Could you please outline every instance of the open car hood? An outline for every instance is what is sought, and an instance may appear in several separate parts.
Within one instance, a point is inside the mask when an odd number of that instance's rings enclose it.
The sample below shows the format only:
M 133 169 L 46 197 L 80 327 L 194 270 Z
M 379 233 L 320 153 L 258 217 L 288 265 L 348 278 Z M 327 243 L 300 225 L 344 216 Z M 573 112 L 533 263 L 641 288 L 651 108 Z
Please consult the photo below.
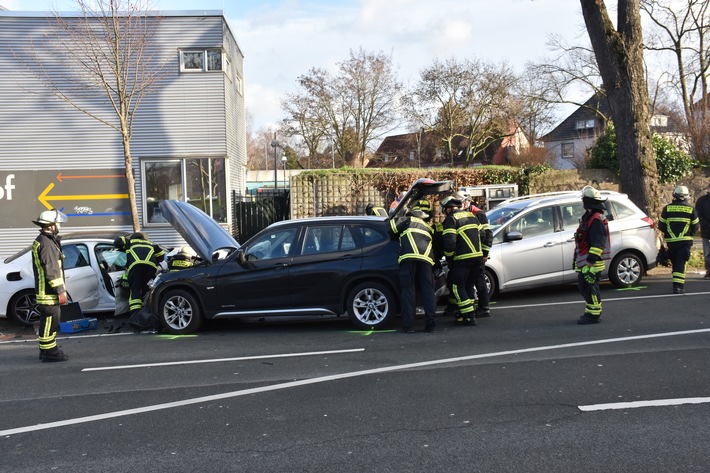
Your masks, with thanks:
M 189 203 L 173 200 L 164 200 L 159 203 L 162 214 L 200 257 L 205 261 L 211 261 L 214 253 L 220 249 L 238 249 L 239 245 L 234 238 L 230 235 L 213 219 L 201 210 Z
M 452 180 L 436 181 L 426 178 L 421 178 L 416 180 L 399 203 L 392 214 L 391 218 L 396 218 L 404 216 L 406 212 L 411 206 L 412 203 L 428 195 L 441 194 L 445 194 L 453 192 L 454 184 Z

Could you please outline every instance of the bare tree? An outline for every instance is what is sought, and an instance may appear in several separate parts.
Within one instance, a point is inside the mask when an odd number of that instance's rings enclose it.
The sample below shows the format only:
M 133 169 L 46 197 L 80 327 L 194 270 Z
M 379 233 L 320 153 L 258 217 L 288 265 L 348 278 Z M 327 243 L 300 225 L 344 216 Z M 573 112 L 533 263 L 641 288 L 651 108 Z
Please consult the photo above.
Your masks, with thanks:
M 311 68 L 308 73 L 298 78 L 299 92 L 289 95 L 281 105 L 289 116 L 287 121 L 291 123 L 291 133 L 300 135 L 306 143 L 311 155 L 315 155 L 320 144 L 327 141 L 341 161 L 350 163 L 354 167 L 365 166 L 369 145 L 393 130 L 399 125 L 397 105 L 402 85 L 395 79 L 390 56 L 366 52 L 361 49 L 356 52 L 350 51 L 349 59 L 337 64 L 337 74 L 331 74 L 323 68 Z
M 617 27 L 612 24 L 604 0 L 580 0 L 584 19 L 601 75 L 617 133 L 617 142 L 622 190 L 627 193 L 633 201 L 653 217 L 659 215 L 660 209 L 658 175 L 651 142 L 649 98 L 645 76 L 640 6 L 640 0 L 618 0 Z
M 413 128 L 430 130 L 443 144 L 445 151 L 445 158 L 452 163 L 458 141 L 466 144 L 466 160 L 472 159 L 494 141 L 506 135 L 514 121 L 514 102 L 512 93 L 517 78 L 506 64 L 498 65 L 483 61 L 448 58 L 442 61 L 437 59 L 428 67 L 420 71 L 420 78 L 410 92 L 404 95 L 402 102 Z
M 46 44 L 54 48 L 52 60 L 62 62 L 62 68 L 54 68 L 50 60 L 35 53 L 37 76 L 52 94 L 92 118 L 116 130 L 121 136 L 133 227 L 135 232 L 140 229 L 131 151 L 131 141 L 135 117 L 142 100 L 158 83 L 163 75 L 163 62 L 155 59 L 159 53 L 151 48 L 151 41 L 160 21 L 159 17 L 150 13 L 151 5 L 141 0 L 75 0 L 79 10 L 77 16 L 63 16 L 56 13 L 50 20 L 50 32 Z M 110 116 L 92 98 L 101 97 L 108 102 L 114 113 Z
M 696 158 L 705 161 L 710 161 L 710 103 L 708 86 L 710 66 L 710 48 L 707 43 L 710 39 L 710 4 L 705 0 L 684 0 L 683 6 L 679 7 L 679 1 L 641 0 L 641 8 L 648 16 L 652 23 L 651 33 L 646 45 L 648 50 L 671 54 L 675 68 L 672 74 L 672 84 L 677 92 L 684 114 L 684 120 L 686 131 L 691 141 Z

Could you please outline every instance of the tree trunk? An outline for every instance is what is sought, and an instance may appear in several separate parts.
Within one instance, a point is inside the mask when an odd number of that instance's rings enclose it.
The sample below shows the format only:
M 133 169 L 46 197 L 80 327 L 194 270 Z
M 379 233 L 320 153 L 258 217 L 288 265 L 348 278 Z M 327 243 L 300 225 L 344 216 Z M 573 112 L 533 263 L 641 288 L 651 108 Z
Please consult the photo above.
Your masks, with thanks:
M 132 160 L 130 144 L 130 137 L 124 134 L 123 139 L 124 158 L 125 166 L 125 175 L 127 182 L 133 229 L 134 232 L 140 232 L 140 221 L 137 210 L 137 201 L 135 187 L 135 179 L 132 167 Z
M 603 0 L 580 0 L 585 23 L 601 74 L 616 131 L 621 188 L 635 203 L 654 219 L 660 215 L 660 208 L 658 175 L 651 141 L 649 97 L 644 72 L 642 36 L 640 9 L 640 0 L 618 0 L 618 31 L 614 29 Z

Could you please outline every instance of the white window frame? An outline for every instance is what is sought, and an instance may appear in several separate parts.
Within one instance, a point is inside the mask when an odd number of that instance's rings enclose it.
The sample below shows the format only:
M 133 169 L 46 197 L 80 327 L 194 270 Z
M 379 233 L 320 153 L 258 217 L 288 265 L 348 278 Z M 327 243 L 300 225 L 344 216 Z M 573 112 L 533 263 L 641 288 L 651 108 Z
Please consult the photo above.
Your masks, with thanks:
M 226 56 L 225 52 L 220 48 L 206 48 L 202 49 L 191 49 L 179 50 L 179 56 L 180 72 L 190 73 L 209 72 L 226 72 L 225 69 L 226 65 L 231 63 Z M 185 54 L 201 54 L 201 67 L 186 67 L 184 57 Z M 209 64 L 209 53 L 215 51 L 219 51 L 220 55 L 220 69 L 210 69 Z
M 561 143 L 561 157 L 564 159 L 570 159 L 574 157 L 574 142 L 564 142 L 566 143 Z M 566 146 L 571 148 L 571 153 L 567 154 L 565 154 L 565 150 Z

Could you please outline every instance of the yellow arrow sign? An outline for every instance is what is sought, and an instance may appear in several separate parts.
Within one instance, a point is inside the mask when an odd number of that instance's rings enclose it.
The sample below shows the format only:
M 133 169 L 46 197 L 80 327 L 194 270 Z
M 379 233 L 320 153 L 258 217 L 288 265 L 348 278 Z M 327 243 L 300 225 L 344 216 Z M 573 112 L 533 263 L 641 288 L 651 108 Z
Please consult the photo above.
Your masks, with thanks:
M 54 183 L 50 183 L 38 197 L 38 199 L 48 210 L 55 207 L 49 204 L 50 201 L 67 200 L 84 200 L 82 201 L 91 200 L 128 199 L 128 194 L 88 194 L 66 195 L 58 195 L 48 196 L 49 192 L 54 188 Z

